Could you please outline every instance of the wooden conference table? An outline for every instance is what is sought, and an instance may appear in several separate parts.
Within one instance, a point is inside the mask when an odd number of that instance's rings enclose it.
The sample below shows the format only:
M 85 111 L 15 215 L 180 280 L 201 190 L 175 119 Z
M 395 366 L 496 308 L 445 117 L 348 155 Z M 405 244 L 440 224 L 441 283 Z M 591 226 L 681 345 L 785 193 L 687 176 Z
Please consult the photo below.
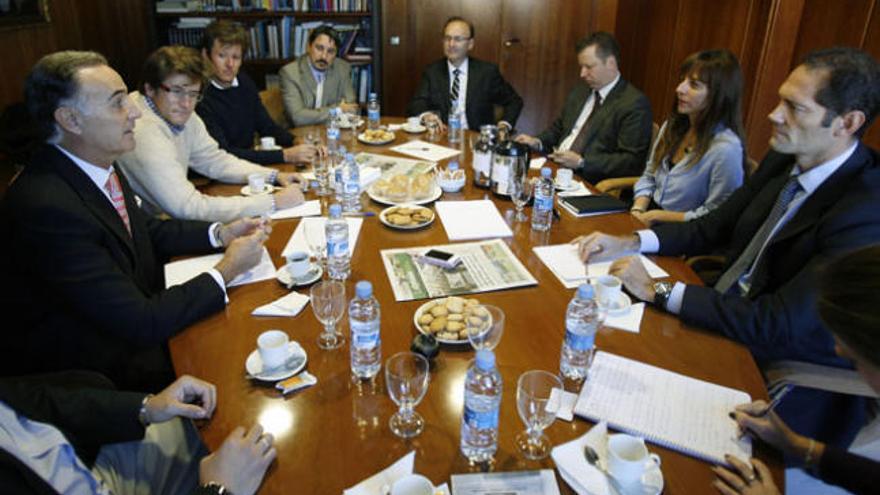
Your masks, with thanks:
M 205 379 L 218 386 L 218 406 L 212 419 L 202 430 L 202 437 L 213 451 L 235 426 L 259 423 L 275 435 L 279 458 L 269 470 L 260 494 L 336 494 L 381 470 L 412 450 L 416 451 L 415 471 L 430 478 L 436 484 L 448 482 L 451 474 L 472 471 L 459 449 L 464 377 L 474 353 L 468 349 L 442 348 L 431 374 L 428 392 L 416 410 L 427 420 L 423 434 L 407 442 L 392 434 L 386 422 L 396 409 L 384 387 L 384 364 L 375 386 L 355 386 L 350 379 L 348 346 L 331 351 L 320 350 L 315 343 L 321 327 L 308 306 L 295 318 L 253 317 L 250 311 L 287 293 L 275 279 L 229 289 L 230 301 L 225 310 L 192 326 L 170 341 L 176 371 Z M 564 330 L 564 312 L 574 291 L 566 289 L 532 251 L 533 246 L 564 243 L 578 235 L 598 229 L 622 235 L 642 226 L 627 213 L 578 219 L 563 211 L 548 233 L 531 232 L 529 221 L 511 225 L 515 236 L 504 240 L 538 282 L 537 286 L 471 296 L 504 309 L 506 316 L 503 338 L 495 351 L 504 382 L 500 421 L 500 441 L 494 469 L 500 471 L 553 468 L 553 460 L 527 461 L 517 453 L 513 438 L 524 429 L 516 408 L 516 381 L 522 372 L 538 368 L 557 373 Z M 749 351 L 730 340 L 684 325 L 674 316 L 647 307 L 639 334 L 603 329 L 596 338 L 597 348 L 697 378 L 748 392 L 754 398 L 766 398 L 764 384 Z M 383 226 L 375 216 L 364 220 L 352 261 L 352 275 L 345 285 L 350 299 L 355 281 L 370 280 L 382 309 L 381 330 L 383 359 L 409 348 L 415 334 L 412 314 L 424 301 L 396 302 L 379 255 L 380 249 L 449 243 L 439 218 L 424 231 L 396 231 Z M 302 344 L 308 355 L 307 369 L 319 379 L 316 386 L 282 397 L 274 387 L 246 379 L 244 365 L 259 333 L 277 327 Z M 649 449 L 661 455 L 666 494 L 717 493 L 711 485 L 714 476 L 705 462 L 650 444 Z M 513 204 L 471 184 L 470 150 L 465 148 L 462 163 L 469 176 L 463 192 L 443 195 L 442 200 L 492 198 L 509 223 L 513 215 Z M 299 221 L 293 220 L 275 221 L 267 247 L 276 266 L 283 266 L 282 250 Z M 545 431 L 555 446 L 584 434 L 593 424 L 576 417 L 572 423 L 557 420 Z M 345 130 L 342 141 L 349 150 L 390 153 L 387 148 L 408 140 L 427 138 L 398 131 L 395 143 L 379 147 L 360 144 Z M 677 279 L 699 284 L 698 279 L 679 258 L 659 257 L 656 262 Z M 770 452 L 756 451 L 772 467 L 777 485 L 783 487 L 781 462 Z M 240 186 L 212 184 L 204 188 L 213 195 L 237 195 Z M 364 197 L 365 210 L 378 212 L 384 207 Z M 563 494 L 574 492 L 556 475 Z M 344 318 L 341 328 L 347 335 L 348 327 Z M 444 134 L 438 144 L 447 145 Z M 300 136 L 309 128 L 296 129 Z

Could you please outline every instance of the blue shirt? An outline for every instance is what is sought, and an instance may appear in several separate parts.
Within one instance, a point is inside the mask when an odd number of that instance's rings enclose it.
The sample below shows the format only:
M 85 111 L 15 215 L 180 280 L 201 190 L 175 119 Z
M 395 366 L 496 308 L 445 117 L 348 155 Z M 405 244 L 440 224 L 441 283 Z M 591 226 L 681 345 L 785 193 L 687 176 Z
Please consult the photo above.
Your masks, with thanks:
M 664 210 L 684 212 L 686 222 L 704 215 L 719 205 L 734 191 L 742 185 L 744 177 L 743 164 L 743 147 L 739 137 L 732 131 L 721 125 L 717 128 L 706 152 L 698 162 L 692 164 L 689 160 L 695 157 L 693 153 L 686 153 L 678 164 L 672 165 L 668 156 L 663 158 L 658 167 L 653 166 L 654 150 L 667 129 L 668 120 L 661 129 L 651 151 L 650 158 L 643 174 L 634 187 L 634 197 L 649 196 Z

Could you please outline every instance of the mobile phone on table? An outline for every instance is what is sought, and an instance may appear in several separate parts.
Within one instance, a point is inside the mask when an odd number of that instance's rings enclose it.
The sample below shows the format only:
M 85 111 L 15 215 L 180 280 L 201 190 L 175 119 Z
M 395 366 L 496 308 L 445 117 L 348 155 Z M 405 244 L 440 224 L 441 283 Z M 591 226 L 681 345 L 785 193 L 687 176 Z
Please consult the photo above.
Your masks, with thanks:
M 430 249 L 422 253 L 422 259 L 427 263 L 435 265 L 447 269 L 453 269 L 461 262 L 461 258 L 457 255 L 444 251 L 436 249 Z

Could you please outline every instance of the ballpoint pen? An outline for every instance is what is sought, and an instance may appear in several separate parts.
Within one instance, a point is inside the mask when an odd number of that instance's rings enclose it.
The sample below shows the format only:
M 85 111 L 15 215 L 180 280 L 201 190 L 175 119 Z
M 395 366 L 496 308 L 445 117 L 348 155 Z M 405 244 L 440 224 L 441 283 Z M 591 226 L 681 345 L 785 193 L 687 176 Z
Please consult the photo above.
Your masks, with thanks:
M 368 211 L 364 211 L 366 212 L 353 212 L 343 213 L 342 216 L 347 217 L 371 217 L 376 215 L 376 213 Z
M 794 385 L 788 384 L 780 391 L 770 403 L 767 407 L 759 416 L 764 417 L 776 408 L 784 397 L 794 388 Z

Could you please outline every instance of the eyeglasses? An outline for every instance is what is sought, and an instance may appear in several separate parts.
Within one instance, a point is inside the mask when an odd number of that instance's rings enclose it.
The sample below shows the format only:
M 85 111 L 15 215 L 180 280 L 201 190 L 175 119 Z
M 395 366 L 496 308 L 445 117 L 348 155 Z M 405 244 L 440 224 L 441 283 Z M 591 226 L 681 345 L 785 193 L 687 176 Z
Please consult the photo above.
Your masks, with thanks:
M 443 39 L 444 42 L 448 42 L 463 43 L 461 42 L 467 41 L 471 39 L 470 37 L 456 36 L 444 36 Z
M 163 90 L 172 95 L 176 100 L 182 100 L 186 97 L 193 101 L 197 103 L 203 99 L 203 95 L 201 91 L 188 91 L 181 87 L 176 86 L 172 88 L 164 84 L 160 84 L 159 87 Z

